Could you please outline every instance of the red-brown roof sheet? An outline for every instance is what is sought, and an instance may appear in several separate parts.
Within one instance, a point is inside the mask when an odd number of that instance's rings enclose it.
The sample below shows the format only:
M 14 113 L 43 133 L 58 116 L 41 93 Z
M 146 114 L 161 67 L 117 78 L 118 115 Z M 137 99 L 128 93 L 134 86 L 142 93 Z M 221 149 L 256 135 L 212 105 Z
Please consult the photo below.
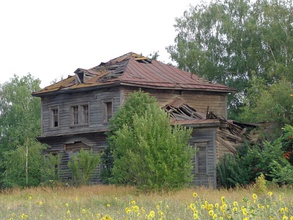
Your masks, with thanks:
M 171 65 L 168 65 L 158 61 L 149 59 L 140 55 L 133 53 L 128 53 L 92 68 L 87 70 L 79 68 L 75 71 L 76 75 L 70 76 L 66 79 L 51 85 L 37 92 L 33 93 L 33 95 L 38 96 L 49 93 L 60 91 L 79 89 L 97 88 L 102 86 L 125 85 L 151 88 L 192 90 L 205 91 L 213 91 L 229 93 L 235 91 L 235 90 L 226 86 L 209 82 L 195 75 L 179 69 Z M 77 79 L 78 72 L 84 74 L 84 81 L 80 83 Z

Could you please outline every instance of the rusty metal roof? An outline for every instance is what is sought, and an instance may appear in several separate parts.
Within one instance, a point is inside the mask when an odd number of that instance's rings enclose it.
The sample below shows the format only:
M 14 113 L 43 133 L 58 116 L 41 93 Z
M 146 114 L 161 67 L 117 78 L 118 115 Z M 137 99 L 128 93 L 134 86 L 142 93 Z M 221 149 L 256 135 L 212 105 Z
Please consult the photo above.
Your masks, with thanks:
M 126 54 L 94 67 L 89 69 L 78 68 L 73 76 L 69 76 L 68 78 L 44 88 L 39 91 L 33 93 L 34 96 L 39 96 L 59 92 L 70 92 L 77 89 L 95 89 L 99 87 L 122 85 L 141 87 L 145 88 L 166 89 L 189 90 L 225 92 L 224 93 L 234 92 L 235 90 L 226 86 L 209 82 L 195 75 L 179 69 L 171 65 L 165 64 L 159 61 L 149 59 L 149 58 L 131 52 Z

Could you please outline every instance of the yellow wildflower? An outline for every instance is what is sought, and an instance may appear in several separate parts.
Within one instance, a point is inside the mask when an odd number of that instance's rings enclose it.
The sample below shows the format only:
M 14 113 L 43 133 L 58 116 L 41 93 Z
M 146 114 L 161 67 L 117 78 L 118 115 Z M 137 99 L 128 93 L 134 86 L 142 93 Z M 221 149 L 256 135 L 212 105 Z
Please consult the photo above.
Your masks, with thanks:
M 134 212 L 138 212 L 139 210 L 139 206 L 135 205 L 137 206 L 132 206 L 132 209 Z
M 258 198 L 256 194 L 252 194 L 253 199 L 256 200 L 258 199 L 256 198 Z
M 150 211 L 149 216 L 150 218 L 154 218 L 155 216 L 155 212 L 154 211 Z
M 126 214 L 129 214 L 131 211 L 132 210 L 128 207 L 126 207 L 125 210 Z
M 273 194 L 270 190 L 267 194 L 269 194 L 267 195 L 271 197 Z
M 211 216 L 215 215 L 214 214 L 214 211 L 213 210 L 209 210 L 208 214 Z
M 194 210 L 196 209 L 196 207 L 194 203 L 191 203 L 190 206 L 191 209 Z
M 194 192 L 193 195 L 194 198 L 198 198 L 196 197 L 198 196 L 196 192 Z
M 22 219 L 27 219 L 28 217 L 29 216 L 23 213 L 21 216 Z
M 225 203 L 225 197 L 223 195 L 221 198 L 222 203 Z
M 246 216 L 247 216 L 248 213 L 247 212 L 246 208 L 243 208 L 242 211 L 243 215 Z

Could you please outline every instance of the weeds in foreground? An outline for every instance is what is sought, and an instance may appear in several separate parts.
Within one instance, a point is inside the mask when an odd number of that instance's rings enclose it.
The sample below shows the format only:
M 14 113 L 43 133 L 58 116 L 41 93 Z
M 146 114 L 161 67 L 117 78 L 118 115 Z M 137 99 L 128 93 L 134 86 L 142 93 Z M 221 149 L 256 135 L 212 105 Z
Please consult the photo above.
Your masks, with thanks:
M 138 194 L 134 188 L 126 187 L 100 186 L 87 186 L 89 187 L 52 189 L 48 188 L 40 188 L 21 190 L 14 190 L 0 193 L 0 219 L 76 219 L 74 220 L 91 219 L 107 220 L 114 219 L 169 219 L 230 219 L 239 219 L 243 220 L 254 219 L 287 219 L 293 220 L 293 210 L 292 189 L 273 189 L 261 195 L 257 195 L 252 189 L 222 190 L 214 190 L 203 188 L 192 188 L 168 194 Z

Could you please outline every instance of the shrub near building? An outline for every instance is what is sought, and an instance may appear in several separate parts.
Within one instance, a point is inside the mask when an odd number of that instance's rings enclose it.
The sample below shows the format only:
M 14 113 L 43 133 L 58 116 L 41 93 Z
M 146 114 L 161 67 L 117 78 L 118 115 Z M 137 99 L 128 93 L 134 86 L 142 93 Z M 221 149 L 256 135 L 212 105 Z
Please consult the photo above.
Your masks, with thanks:
M 127 106 L 132 103 L 133 99 L 142 101 L 147 100 L 149 105 L 137 104 L 145 109 L 138 113 L 134 112 L 131 115 L 130 123 L 126 123 L 112 134 L 110 142 L 113 148 L 113 157 L 114 161 L 113 165 L 111 182 L 117 184 L 134 185 L 143 190 L 149 191 L 166 190 L 170 190 L 182 188 L 192 180 L 191 171 L 192 168 L 191 163 L 192 149 L 188 144 L 191 131 L 183 127 L 176 126 L 172 127 L 170 123 L 170 118 L 164 111 L 160 109 L 156 102 L 145 93 L 140 91 L 132 94 L 126 101 L 125 104 L 117 113 L 119 116 L 119 111 L 124 111 Z M 137 98 L 143 95 L 142 99 Z M 112 122 L 115 123 L 115 118 Z

